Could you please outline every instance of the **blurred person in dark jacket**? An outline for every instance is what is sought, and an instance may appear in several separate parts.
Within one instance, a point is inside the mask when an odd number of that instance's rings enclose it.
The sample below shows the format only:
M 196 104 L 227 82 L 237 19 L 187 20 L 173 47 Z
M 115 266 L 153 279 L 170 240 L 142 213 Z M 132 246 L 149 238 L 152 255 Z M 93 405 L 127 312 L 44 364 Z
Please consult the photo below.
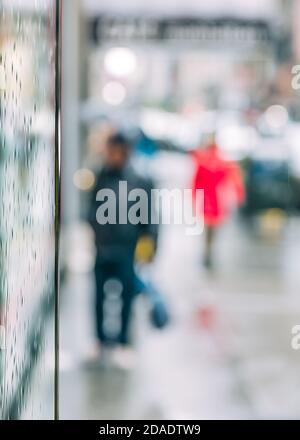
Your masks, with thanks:
M 137 174 L 130 165 L 130 159 L 132 148 L 127 138 L 121 133 L 114 133 L 108 139 L 103 152 L 103 164 L 96 178 L 94 188 L 92 192 L 89 213 L 89 221 L 95 233 L 96 253 L 95 273 L 96 287 L 96 301 L 95 305 L 97 337 L 101 347 L 118 346 L 117 352 L 124 358 L 131 356 L 131 348 L 130 328 L 134 298 L 136 294 L 136 278 L 134 268 L 135 253 L 138 242 L 144 237 L 152 242 L 153 255 L 156 247 L 157 237 L 157 224 L 151 224 L 151 197 L 152 181 Z M 141 190 L 147 197 L 139 202 L 148 205 L 139 207 L 146 212 L 146 218 L 141 219 L 137 216 L 136 221 L 129 221 L 131 209 L 136 205 L 136 200 L 129 195 Z

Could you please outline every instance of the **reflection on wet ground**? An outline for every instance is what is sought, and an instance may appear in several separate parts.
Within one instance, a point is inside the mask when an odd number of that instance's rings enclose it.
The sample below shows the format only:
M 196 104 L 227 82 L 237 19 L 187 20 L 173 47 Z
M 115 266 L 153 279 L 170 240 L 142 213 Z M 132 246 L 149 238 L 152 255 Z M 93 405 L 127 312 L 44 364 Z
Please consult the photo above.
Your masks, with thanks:
M 255 237 L 251 231 L 237 222 L 228 225 L 220 234 L 218 246 L 220 250 L 214 272 L 208 273 L 202 269 L 200 259 L 201 243 L 187 240 L 175 227 L 166 229 L 162 242 L 162 247 L 155 264 L 154 278 L 168 297 L 172 309 L 173 321 L 169 328 L 161 332 L 150 328 L 145 304 L 140 300 L 136 307 L 136 318 L 135 323 L 137 359 L 136 367 L 130 372 L 121 371 L 115 368 L 90 371 L 83 370 L 80 365 L 92 341 L 93 329 L 89 311 L 92 306 L 93 281 L 91 276 L 73 275 L 68 280 L 63 301 L 61 322 L 62 346 L 61 401 L 63 418 L 102 418 L 106 419 L 143 418 L 224 418 L 299 417 L 299 374 L 300 354 L 291 349 L 291 328 L 300 321 L 299 312 L 300 301 L 298 296 L 299 274 L 296 255 L 300 237 L 300 223 L 296 220 L 290 220 L 283 238 L 278 243 L 271 243 Z
M 80 366 L 93 341 L 92 303 L 93 299 L 93 279 L 91 275 L 69 275 L 64 290 L 61 318 L 61 418 L 88 419 L 190 419 L 267 418 L 300 418 L 299 374 L 300 352 L 291 350 L 291 328 L 300 322 L 300 305 L 299 292 L 300 272 L 298 268 L 300 241 L 300 221 L 295 218 L 288 219 L 280 236 L 276 238 L 261 233 L 257 226 L 246 223 L 237 217 L 220 231 L 217 246 L 215 269 L 209 273 L 201 265 L 202 237 L 187 237 L 182 226 L 167 226 L 162 229 L 159 251 L 153 269 L 153 278 L 168 298 L 173 316 L 171 325 L 163 331 L 154 330 L 150 326 L 145 304 L 141 297 L 137 303 L 134 328 L 137 357 L 135 368 L 129 372 L 111 368 L 88 371 Z

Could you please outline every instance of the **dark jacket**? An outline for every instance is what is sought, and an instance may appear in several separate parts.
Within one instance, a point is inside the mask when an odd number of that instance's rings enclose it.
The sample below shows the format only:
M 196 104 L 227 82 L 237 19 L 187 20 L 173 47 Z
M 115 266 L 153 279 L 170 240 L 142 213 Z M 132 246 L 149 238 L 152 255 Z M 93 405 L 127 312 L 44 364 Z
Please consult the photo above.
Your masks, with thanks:
M 89 214 L 89 221 L 95 233 L 97 250 L 98 255 L 107 256 L 117 254 L 126 254 L 130 253 L 133 255 L 138 239 L 143 235 L 151 236 L 156 243 L 157 240 L 158 224 L 151 224 L 151 191 L 153 184 L 151 180 L 138 175 L 130 166 L 126 168 L 119 170 L 103 167 L 97 175 L 95 185 L 91 195 Z M 133 224 L 128 221 L 128 212 L 139 199 L 135 201 L 128 201 L 128 194 L 135 189 L 143 189 L 147 195 L 147 207 L 148 215 L 146 224 Z M 99 213 L 101 209 L 102 215 L 105 207 L 105 215 L 109 215 L 108 210 L 116 220 L 115 224 L 108 223 L 101 225 L 97 219 L 97 212 L 99 217 Z M 103 190 L 112 190 L 114 197 L 103 197 L 99 200 L 100 192 L 98 191 Z M 119 182 L 126 182 L 127 186 L 127 192 L 122 193 L 119 200 Z M 126 216 L 127 222 L 123 224 L 120 218 L 120 203 L 124 203 L 123 217 Z

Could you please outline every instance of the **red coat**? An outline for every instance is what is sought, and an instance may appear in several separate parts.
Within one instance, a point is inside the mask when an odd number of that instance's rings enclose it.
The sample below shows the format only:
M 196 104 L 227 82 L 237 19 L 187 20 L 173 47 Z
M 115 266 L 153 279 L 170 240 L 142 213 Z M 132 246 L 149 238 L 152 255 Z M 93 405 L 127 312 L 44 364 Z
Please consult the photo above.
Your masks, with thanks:
M 204 221 L 206 225 L 213 226 L 218 226 L 224 222 L 234 207 L 240 204 L 244 201 L 245 195 L 243 180 L 239 166 L 233 161 L 226 160 L 216 146 L 203 150 L 198 150 L 193 153 L 196 166 L 196 170 L 193 182 L 193 195 L 195 200 L 196 189 L 200 189 L 204 190 L 204 213 L 198 213 L 204 216 Z

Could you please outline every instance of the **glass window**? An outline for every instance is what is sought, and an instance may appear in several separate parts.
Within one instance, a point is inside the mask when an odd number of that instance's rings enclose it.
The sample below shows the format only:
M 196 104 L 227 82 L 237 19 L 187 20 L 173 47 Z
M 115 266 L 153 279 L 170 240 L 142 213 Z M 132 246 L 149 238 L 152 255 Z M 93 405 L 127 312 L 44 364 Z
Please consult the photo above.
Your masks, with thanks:
M 55 112 L 56 104 L 55 76 L 56 42 L 56 1 L 44 0 L 0 0 L 0 357 L 0 419 L 38 418 L 49 419 L 54 418 L 54 374 L 55 344 L 54 338 L 55 272 L 55 156 L 56 134 Z

